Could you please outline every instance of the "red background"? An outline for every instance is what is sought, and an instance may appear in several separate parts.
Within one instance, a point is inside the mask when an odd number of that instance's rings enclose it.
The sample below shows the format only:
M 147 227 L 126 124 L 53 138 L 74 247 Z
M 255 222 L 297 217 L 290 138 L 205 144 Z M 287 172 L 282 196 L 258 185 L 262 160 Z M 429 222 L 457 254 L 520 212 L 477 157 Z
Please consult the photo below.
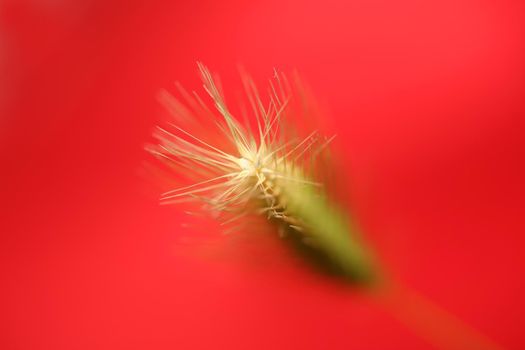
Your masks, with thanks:
M 2 2 L 0 18 L 0 149 L 1 168 L 0 341 L 2 349 L 113 349 L 258 348 L 425 349 L 431 346 L 399 322 L 387 310 L 312 273 L 269 237 L 258 237 L 259 242 L 237 245 L 220 240 L 204 260 L 197 244 L 184 243 L 179 225 L 182 216 L 173 208 L 159 207 L 140 171 L 147 156 L 142 149 L 161 113 L 154 94 L 177 79 L 190 88 L 198 88 L 195 60 L 201 60 L 223 76 L 227 93 L 238 89 L 237 64 L 242 62 L 262 85 L 274 67 L 299 70 L 311 86 L 338 132 L 338 142 L 352 171 L 352 197 L 366 236 L 395 277 L 498 343 L 512 349 L 524 348 L 523 317 L 524 174 L 525 10 L 522 1 L 261 1 L 58 1 L 19 0 Z

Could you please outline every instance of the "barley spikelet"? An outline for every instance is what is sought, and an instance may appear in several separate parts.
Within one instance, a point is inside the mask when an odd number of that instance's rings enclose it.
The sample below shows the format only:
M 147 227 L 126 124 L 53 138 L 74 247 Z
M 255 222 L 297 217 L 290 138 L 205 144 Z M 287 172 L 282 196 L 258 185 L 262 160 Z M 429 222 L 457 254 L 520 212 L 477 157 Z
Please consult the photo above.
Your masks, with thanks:
M 179 86 L 181 96 L 185 99 L 184 104 L 166 92 L 160 94 L 161 102 L 168 108 L 174 119 L 164 127 L 157 127 L 154 136 L 159 143 L 148 147 L 148 151 L 171 166 L 179 173 L 193 180 L 191 184 L 162 193 L 161 202 L 165 204 L 198 202 L 203 204 L 202 210 L 211 212 L 225 225 L 236 222 L 253 213 L 265 215 L 269 221 L 277 224 L 281 233 L 290 232 L 301 237 L 302 241 L 323 253 L 337 269 L 347 276 L 367 279 L 371 276 L 369 259 L 344 215 L 328 201 L 323 185 L 315 175 L 319 168 L 316 163 L 328 149 L 333 137 L 322 137 L 316 130 L 302 138 L 294 137 L 294 130 L 284 122 L 292 96 L 290 85 L 283 74 L 276 72 L 269 85 L 268 103 L 264 104 L 254 83 L 244 75 L 243 80 L 252 111 L 255 127 L 251 127 L 249 120 L 242 123 L 233 114 L 227 106 L 218 81 L 203 64 L 198 63 L 204 89 L 213 102 L 215 108 L 211 108 L 196 94 L 191 95 Z M 218 132 L 214 135 L 208 126 L 213 123 Z M 196 130 L 205 129 L 199 134 Z

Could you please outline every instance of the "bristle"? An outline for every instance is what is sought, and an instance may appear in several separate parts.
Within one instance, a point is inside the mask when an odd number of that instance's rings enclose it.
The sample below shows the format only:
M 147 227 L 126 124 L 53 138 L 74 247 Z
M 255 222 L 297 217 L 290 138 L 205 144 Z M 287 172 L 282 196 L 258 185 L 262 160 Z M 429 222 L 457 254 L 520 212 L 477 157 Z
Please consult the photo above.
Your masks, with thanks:
M 236 219 L 247 213 L 243 209 L 245 204 L 257 198 L 264 198 L 263 209 L 270 218 L 282 220 L 290 220 L 284 213 L 285 204 L 281 203 L 279 183 L 285 180 L 318 187 L 319 183 L 296 176 L 293 170 L 302 155 L 308 152 L 315 143 L 315 131 L 297 143 L 289 150 L 291 142 L 284 142 L 279 136 L 280 120 L 291 98 L 285 91 L 280 81 L 280 74 L 275 73 L 276 84 L 270 81 L 270 105 L 265 108 L 255 85 L 246 75 L 243 79 L 257 123 L 256 139 L 247 125 L 243 125 L 232 115 L 216 82 L 209 70 L 203 64 L 198 63 L 205 90 L 211 98 L 227 129 L 221 129 L 226 139 L 231 140 L 237 153 L 230 154 L 199 138 L 176 124 L 168 123 L 169 131 L 159 126 L 155 136 L 159 142 L 158 146 L 149 150 L 155 155 L 172 162 L 182 168 L 195 172 L 206 173 L 209 177 L 195 183 L 165 192 L 160 199 L 165 203 L 177 200 L 203 200 L 210 205 L 213 210 L 233 212 Z M 188 107 L 163 89 L 159 98 L 179 122 L 192 119 L 192 112 L 200 104 L 192 99 L 179 84 L 179 89 L 189 103 Z M 230 216 L 223 223 L 234 221 Z M 274 85 L 278 86 L 279 92 Z

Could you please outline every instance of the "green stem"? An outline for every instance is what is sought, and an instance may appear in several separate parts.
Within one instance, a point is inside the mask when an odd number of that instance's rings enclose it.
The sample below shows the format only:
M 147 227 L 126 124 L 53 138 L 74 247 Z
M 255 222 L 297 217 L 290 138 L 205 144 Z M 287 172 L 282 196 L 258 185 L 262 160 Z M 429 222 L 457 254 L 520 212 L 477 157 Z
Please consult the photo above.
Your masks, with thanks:
M 370 281 L 375 277 L 374 270 L 370 255 L 358 236 L 357 231 L 339 209 L 332 205 L 324 195 L 311 186 L 288 183 L 286 186 L 282 186 L 282 198 L 286 200 L 287 214 L 303 223 L 303 233 L 306 240 L 313 243 L 314 247 L 320 250 L 333 265 L 345 276 L 353 280 L 364 281 Z

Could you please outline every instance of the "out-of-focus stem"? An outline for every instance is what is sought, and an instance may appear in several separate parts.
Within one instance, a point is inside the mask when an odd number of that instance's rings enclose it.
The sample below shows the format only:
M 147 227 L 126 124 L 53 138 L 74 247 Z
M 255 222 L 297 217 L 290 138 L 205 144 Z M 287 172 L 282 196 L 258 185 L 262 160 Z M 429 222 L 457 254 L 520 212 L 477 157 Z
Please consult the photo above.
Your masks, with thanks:
M 369 290 L 378 302 L 385 308 L 399 321 L 430 344 L 438 349 L 449 350 L 463 350 L 467 349 L 486 350 L 501 350 L 501 347 L 486 336 L 415 291 L 402 285 L 390 282 Z
M 312 244 L 315 248 L 321 250 L 330 262 L 344 275 L 355 281 L 371 281 L 375 274 L 370 255 L 364 245 L 360 240 L 355 229 L 351 225 L 349 221 L 335 206 L 328 202 L 327 197 L 311 186 L 304 186 L 289 183 L 282 187 L 282 196 L 286 201 L 287 214 L 303 223 L 303 234 L 306 240 Z

